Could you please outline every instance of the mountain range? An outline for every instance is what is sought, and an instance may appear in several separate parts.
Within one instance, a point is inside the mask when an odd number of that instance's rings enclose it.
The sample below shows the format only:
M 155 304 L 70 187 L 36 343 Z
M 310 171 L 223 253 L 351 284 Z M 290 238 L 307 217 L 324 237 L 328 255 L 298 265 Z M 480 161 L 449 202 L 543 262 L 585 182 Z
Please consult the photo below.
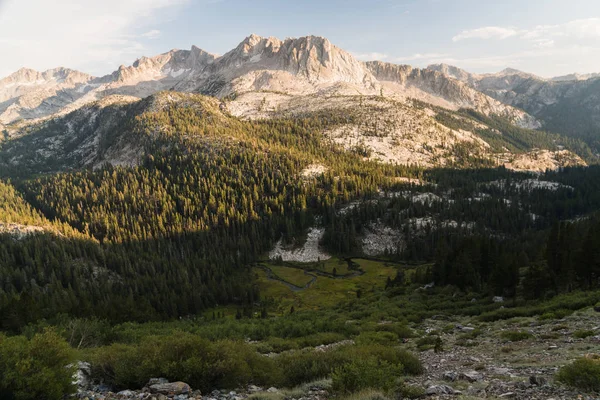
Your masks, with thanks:
M 226 54 L 217 56 L 194 46 L 189 50 L 175 50 L 150 58 L 144 57 L 104 77 L 94 77 L 65 67 L 42 72 L 23 68 L 0 81 L 0 125 L 5 140 L 21 137 L 44 126 L 48 119 L 57 120 L 74 111 L 78 114 L 64 119 L 64 129 L 59 129 L 61 136 L 75 129 L 68 121 L 89 118 L 90 110 L 128 103 L 165 91 L 202 94 L 217 97 L 228 114 L 245 119 L 269 119 L 311 114 L 330 109 L 342 110 L 354 116 L 346 125 L 324 133 L 333 141 L 349 149 L 359 146 L 369 148 L 369 158 L 402 164 L 415 163 L 423 166 L 448 165 L 455 161 L 455 146 L 466 143 L 471 152 L 515 168 L 540 170 L 573 164 L 584 164 L 595 150 L 575 151 L 566 142 L 582 139 L 594 147 L 600 123 L 600 80 L 595 76 L 573 76 L 547 80 L 509 68 L 497 74 L 478 75 L 447 65 L 436 65 L 422 69 L 382 62 L 363 62 L 321 37 L 312 36 L 282 40 L 251 35 Z M 488 119 L 502 119 L 504 124 L 524 131 L 516 134 L 537 137 L 536 130 L 543 129 L 559 134 L 538 143 L 528 141 L 527 145 L 510 146 L 512 135 Z M 42 154 L 52 151 L 43 147 L 38 149 Z M 464 114 L 470 109 L 475 115 Z M 579 142 L 576 147 L 586 147 Z

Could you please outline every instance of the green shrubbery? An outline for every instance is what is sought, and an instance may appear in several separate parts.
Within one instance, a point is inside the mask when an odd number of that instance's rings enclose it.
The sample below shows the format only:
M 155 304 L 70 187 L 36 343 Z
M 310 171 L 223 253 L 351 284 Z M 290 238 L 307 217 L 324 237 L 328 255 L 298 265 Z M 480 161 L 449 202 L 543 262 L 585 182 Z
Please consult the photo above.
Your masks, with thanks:
M 53 331 L 49 330 L 36 335 L 30 340 L 23 336 L 7 337 L 0 335 L 0 398 L 4 398 L 20 400 L 36 399 L 49 400 L 60 399 L 74 391 L 73 380 L 74 366 L 67 367 L 73 362 L 73 351 L 61 337 Z
M 273 358 L 261 356 L 252 345 L 238 341 L 223 340 L 212 342 L 189 333 L 179 332 L 169 336 L 150 336 L 141 340 L 138 344 L 115 344 L 94 350 L 90 355 L 94 375 L 117 388 L 140 388 L 152 377 L 161 376 L 171 380 L 182 380 L 203 391 L 243 387 L 250 383 L 267 386 L 292 387 L 315 380 L 330 377 L 333 371 L 346 371 L 346 366 L 357 363 L 362 360 L 374 360 L 382 365 L 390 365 L 398 375 L 403 371 L 408 374 L 420 374 L 423 369 L 419 360 L 408 352 L 397 348 L 378 345 L 343 346 L 327 351 L 317 351 L 313 349 L 290 351 Z
M 528 332 L 516 331 L 504 331 L 506 332 L 502 332 L 501 337 L 506 340 L 512 342 L 522 341 L 525 340 L 532 338 L 533 336 L 532 334 Z
M 573 333 L 573 337 L 577 338 L 582 339 L 595 335 L 595 331 L 591 330 L 578 330 L 574 332 Z
M 216 388 L 232 388 L 244 386 L 251 382 L 258 385 L 270 383 L 278 374 L 273 361 L 257 353 L 253 347 L 242 342 L 226 340 L 213 342 L 188 333 L 177 332 L 170 336 L 152 336 L 145 338 L 137 345 L 114 344 L 110 346 L 99 348 L 91 354 L 91 360 L 94 374 L 118 388 L 141 388 L 150 378 L 160 376 L 173 381 L 180 380 L 187 382 L 193 387 L 206 391 Z
M 394 365 L 387 362 L 372 357 L 365 359 L 359 359 L 355 360 L 350 363 L 335 369 L 332 374 L 332 388 L 335 392 L 344 393 L 354 393 L 364 389 L 378 389 L 387 392 L 391 391 L 396 385 L 396 381 L 403 371 L 402 365 Z
M 557 375 L 557 380 L 580 390 L 600 392 L 600 360 L 584 358 L 580 358 L 571 364 L 560 369 Z

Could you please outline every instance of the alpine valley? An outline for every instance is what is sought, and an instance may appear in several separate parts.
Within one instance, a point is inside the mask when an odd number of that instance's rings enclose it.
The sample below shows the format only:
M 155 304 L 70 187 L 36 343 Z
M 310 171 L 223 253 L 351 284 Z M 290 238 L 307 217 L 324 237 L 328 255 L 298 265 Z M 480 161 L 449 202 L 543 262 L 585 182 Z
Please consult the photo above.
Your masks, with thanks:
M 600 74 L 570 75 L 548 79 L 511 69 L 493 74 L 474 74 L 443 63 L 422 69 L 376 61 L 364 62 L 319 36 L 281 40 L 251 35 L 222 57 L 194 47 L 139 60 L 101 78 L 62 67 L 42 72 L 22 68 L 0 82 L 0 399 L 61 399 L 68 395 L 91 399 L 373 399 L 431 398 L 592 399 L 600 391 L 599 318 L 600 281 Z

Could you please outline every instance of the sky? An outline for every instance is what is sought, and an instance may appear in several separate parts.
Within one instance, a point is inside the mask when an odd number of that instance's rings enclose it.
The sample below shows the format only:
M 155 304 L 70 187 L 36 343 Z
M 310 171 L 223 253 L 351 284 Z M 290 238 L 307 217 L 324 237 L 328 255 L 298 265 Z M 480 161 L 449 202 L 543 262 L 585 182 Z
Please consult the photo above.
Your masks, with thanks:
M 0 76 L 5 76 L 23 67 L 41 70 L 62 66 L 99 76 L 112 72 L 120 65 L 131 65 L 138 57 L 156 55 L 174 48 L 187 49 L 195 45 L 211 53 L 222 54 L 233 48 L 251 33 L 282 38 L 312 35 L 323 36 L 362 60 L 380 60 L 394 63 L 424 66 L 435 63 L 448 63 L 477 73 L 496 72 L 508 67 L 548 77 L 575 73 L 600 72 L 600 0 L 279 0 L 0 0 Z

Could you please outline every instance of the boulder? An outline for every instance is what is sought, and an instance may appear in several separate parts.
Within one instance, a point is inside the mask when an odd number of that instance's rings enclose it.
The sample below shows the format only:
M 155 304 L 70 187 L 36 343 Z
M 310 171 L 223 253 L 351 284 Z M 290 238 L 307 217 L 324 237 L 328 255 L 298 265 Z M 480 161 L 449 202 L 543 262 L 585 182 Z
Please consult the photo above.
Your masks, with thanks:
M 532 375 L 534 376 L 530 376 L 529 381 L 531 385 L 540 386 L 542 386 L 546 384 L 547 382 L 546 378 L 539 376 Z
M 133 398 L 136 394 L 136 393 L 130 390 L 124 390 L 117 393 L 117 396 L 122 399 L 126 399 Z
M 86 389 L 91 387 L 91 366 L 88 362 L 77 362 L 77 369 L 73 377 L 73 383 L 80 389 Z M 70 367 L 74 365 L 69 365 Z
M 457 380 L 458 379 L 458 375 L 456 372 L 450 371 L 448 371 L 443 374 L 443 378 L 444 380 L 453 382 Z
M 249 385 L 247 391 L 250 393 L 254 393 L 261 392 L 263 389 L 257 386 L 253 385 Z
M 173 382 L 171 383 L 159 383 L 149 386 L 150 392 L 155 394 L 172 395 L 188 394 L 192 391 L 189 385 L 183 382 Z
M 466 371 L 468 372 L 464 372 L 460 373 L 459 378 L 460 380 L 464 380 L 472 383 L 475 382 L 479 381 L 483 379 L 483 375 L 475 371 Z
M 492 301 L 495 303 L 502 303 L 504 302 L 504 298 L 500 296 L 497 296 L 493 297 Z
M 462 393 L 463 392 L 458 391 L 447 385 L 433 385 L 435 386 L 431 386 L 426 390 L 425 394 L 430 396 L 435 395 L 458 395 Z
M 150 386 L 158 384 L 165 384 L 170 382 L 165 378 L 151 378 L 147 384 L 145 385 L 149 387 Z

